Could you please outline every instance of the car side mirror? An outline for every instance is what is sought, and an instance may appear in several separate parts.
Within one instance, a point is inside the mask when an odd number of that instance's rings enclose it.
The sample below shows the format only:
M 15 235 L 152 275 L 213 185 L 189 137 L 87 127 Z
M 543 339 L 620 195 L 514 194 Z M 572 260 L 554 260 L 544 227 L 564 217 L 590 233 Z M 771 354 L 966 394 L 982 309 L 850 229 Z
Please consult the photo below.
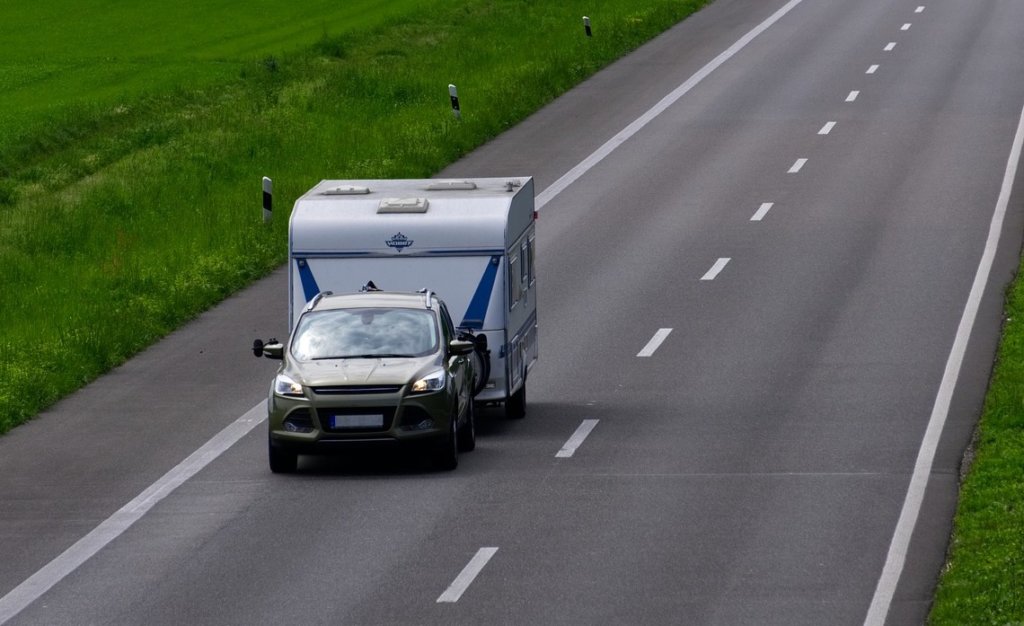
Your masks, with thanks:
M 471 341 L 457 340 L 452 340 L 449 344 L 449 350 L 452 355 L 461 356 L 465 356 L 471 354 L 475 349 L 475 343 Z
M 271 338 L 266 344 L 260 339 L 256 339 L 253 343 L 252 349 L 254 356 L 258 358 L 264 356 L 271 359 L 275 359 L 279 360 L 283 358 L 284 346 L 275 339 Z
M 284 347 L 282 343 L 275 342 L 266 344 L 263 347 L 263 352 L 264 356 L 270 359 L 280 360 L 283 359 Z

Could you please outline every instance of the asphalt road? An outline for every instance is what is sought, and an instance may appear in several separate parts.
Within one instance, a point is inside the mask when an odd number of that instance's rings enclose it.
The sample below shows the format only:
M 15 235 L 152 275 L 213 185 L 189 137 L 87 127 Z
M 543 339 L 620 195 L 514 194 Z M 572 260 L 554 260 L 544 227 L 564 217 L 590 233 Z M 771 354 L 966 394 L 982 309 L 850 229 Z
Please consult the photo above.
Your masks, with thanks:
M 983 250 L 1024 100 L 1024 3 L 995 0 L 802 0 L 543 206 L 538 227 L 541 362 L 530 375 L 527 419 L 507 422 L 495 412 L 481 414 L 478 445 L 454 473 L 436 473 L 395 455 L 364 454 L 348 459 L 306 459 L 296 476 L 272 476 L 267 468 L 265 426 L 254 429 L 12 618 L 10 624 L 344 623 L 349 624 L 863 624 L 872 603 Z M 247 352 L 253 336 L 286 335 L 286 276 L 278 271 L 0 441 L 0 601 L 262 399 L 275 367 Z M 448 176 L 533 175 L 542 191 L 781 8 L 782 0 L 720 0 L 443 172 Z M 923 622 L 947 544 L 960 460 L 977 418 L 998 336 L 1003 288 L 1016 266 L 1024 218 L 1018 185 L 967 349 L 902 570 L 886 611 L 890 625 Z M 593 428 L 568 455 L 556 456 L 582 424 Z

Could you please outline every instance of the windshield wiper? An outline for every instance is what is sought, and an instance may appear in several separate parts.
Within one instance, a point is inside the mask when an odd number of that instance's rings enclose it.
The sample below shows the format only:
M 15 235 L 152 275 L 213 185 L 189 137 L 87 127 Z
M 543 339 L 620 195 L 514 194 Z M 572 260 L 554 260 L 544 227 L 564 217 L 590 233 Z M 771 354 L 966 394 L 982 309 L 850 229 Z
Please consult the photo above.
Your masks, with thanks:
M 335 356 L 315 357 L 311 360 L 350 359 L 363 359 L 386 358 L 410 358 L 415 355 L 383 353 L 385 354 L 370 354 L 348 355 Z

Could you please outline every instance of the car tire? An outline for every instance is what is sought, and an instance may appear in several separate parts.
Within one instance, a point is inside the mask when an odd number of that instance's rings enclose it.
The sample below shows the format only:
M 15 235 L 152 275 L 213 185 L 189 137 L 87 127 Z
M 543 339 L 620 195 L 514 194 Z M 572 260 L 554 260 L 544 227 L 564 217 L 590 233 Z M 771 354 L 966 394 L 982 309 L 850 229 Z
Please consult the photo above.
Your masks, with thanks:
M 272 473 L 283 474 L 293 473 L 297 471 L 297 464 L 298 454 L 280 447 L 276 447 L 268 442 L 269 464 Z
M 457 409 L 452 411 L 450 422 L 449 431 L 443 439 L 438 441 L 434 459 L 437 468 L 444 471 L 450 471 L 456 469 L 458 465 L 458 453 L 459 449 L 458 440 L 457 415 Z
M 510 419 L 522 419 L 526 413 L 526 383 L 524 381 L 520 389 L 511 395 L 505 402 L 505 416 Z
M 475 409 L 474 402 L 470 399 L 465 422 L 458 431 L 458 447 L 460 452 L 468 452 L 474 450 L 476 443 L 475 420 Z

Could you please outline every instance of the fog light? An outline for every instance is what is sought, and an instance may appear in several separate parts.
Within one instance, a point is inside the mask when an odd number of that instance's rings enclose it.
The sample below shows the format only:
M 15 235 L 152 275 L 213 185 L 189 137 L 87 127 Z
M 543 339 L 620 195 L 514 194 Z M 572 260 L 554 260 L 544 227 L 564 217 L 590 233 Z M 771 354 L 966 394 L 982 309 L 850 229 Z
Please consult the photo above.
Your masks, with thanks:
M 314 430 L 311 417 L 304 411 L 300 410 L 290 415 L 284 420 L 282 425 L 285 431 L 295 433 L 309 433 Z
M 420 431 L 429 430 L 434 428 L 434 420 L 429 418 L 421 421 L 415 424 L 402 426 L 402 429 L 408 431 Z

